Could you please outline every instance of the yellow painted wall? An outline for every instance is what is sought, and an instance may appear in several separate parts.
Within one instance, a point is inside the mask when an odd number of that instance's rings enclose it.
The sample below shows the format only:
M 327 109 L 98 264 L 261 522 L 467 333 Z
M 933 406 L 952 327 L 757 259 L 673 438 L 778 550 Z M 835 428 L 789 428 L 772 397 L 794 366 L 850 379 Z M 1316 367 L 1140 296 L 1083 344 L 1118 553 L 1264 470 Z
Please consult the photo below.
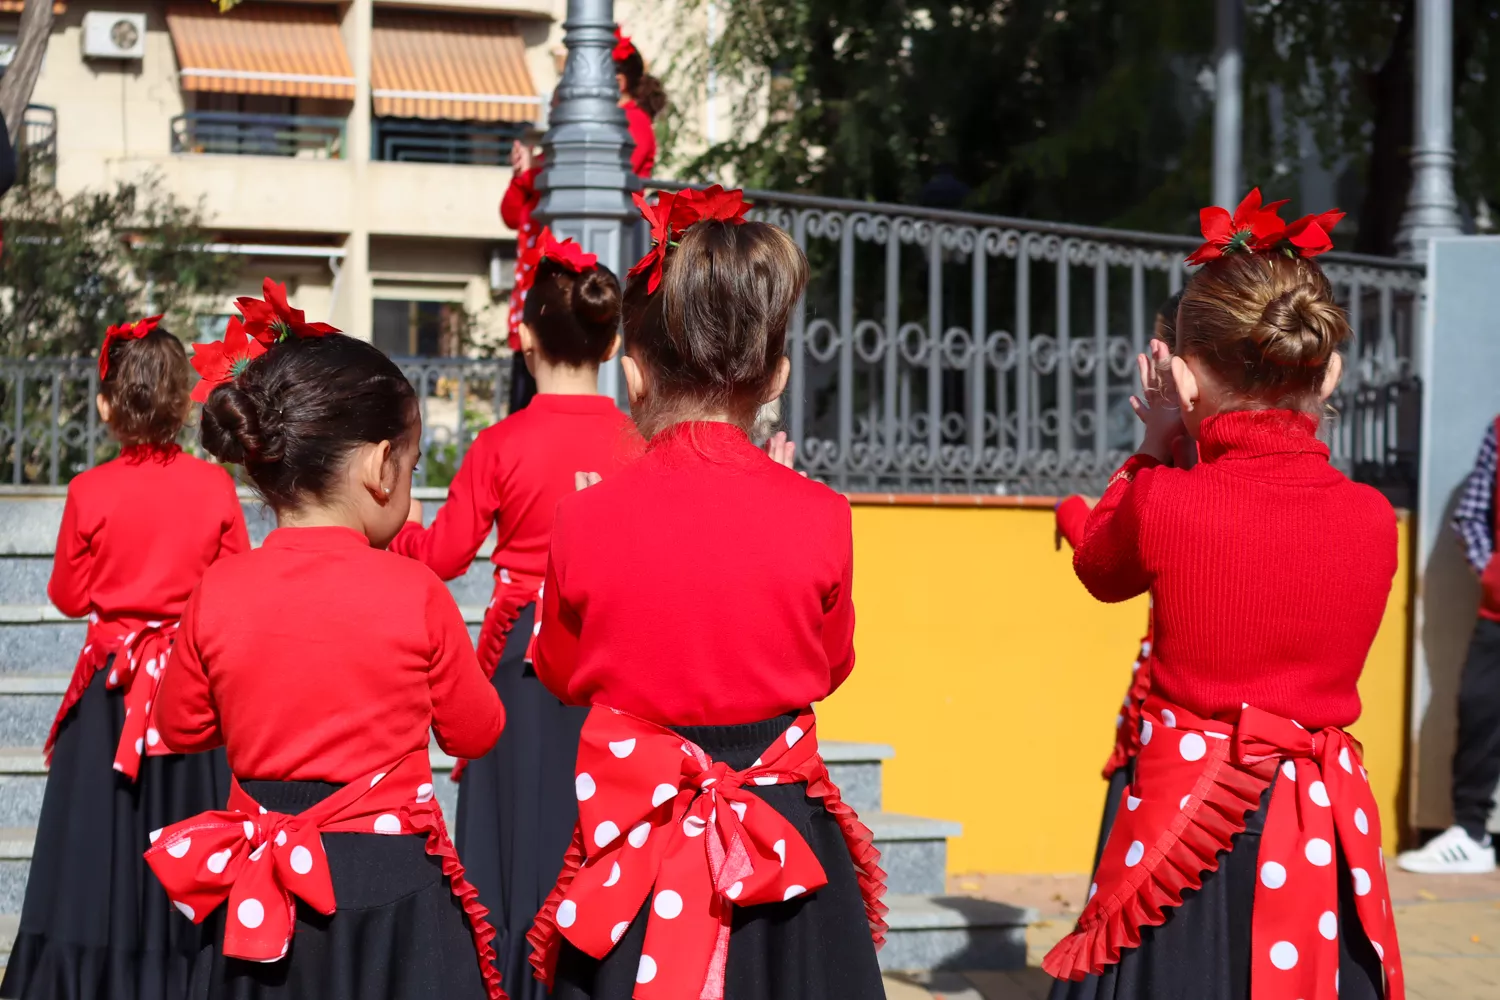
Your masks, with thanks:
M 898 754 L 885 769 L 885 807 L 890 811 L 962 821 L 965 835 L 950 844 L 950 871 L 1080 872 L 1090 865 L 1105 789 L 1099 771 L 1113 744 L 1113 724 L 1146 621 L 1146 600 L 1108 606 L 1092 600 L 1072 572 L 1070 551 L 1055 549 L 1051 509 L 856 505 L 854 509 L 858 664 L 849 682 L 818 710 L 825 738 L 891 743 Z M 1402 566 L 1361 685 L 1366 711 L 1353 733 L 1362 740 L 1385 826 L 1386 850 L 1394 851 L 1406 726 L 1407 627 L 1407 519 L 1401 519 Z

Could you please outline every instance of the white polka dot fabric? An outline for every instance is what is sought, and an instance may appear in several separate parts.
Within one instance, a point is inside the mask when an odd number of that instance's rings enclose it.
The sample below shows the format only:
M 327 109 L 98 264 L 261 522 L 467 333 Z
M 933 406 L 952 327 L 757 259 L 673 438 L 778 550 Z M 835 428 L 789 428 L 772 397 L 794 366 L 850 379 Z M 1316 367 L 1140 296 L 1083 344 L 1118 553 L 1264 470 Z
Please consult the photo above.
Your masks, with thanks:
M 1357 919 L 1381 956 L 1391 997 L 1401 997 L 1402 972 L 1382 859 L 1378 811 L 1353 739 L 1339 729 L 1309 732 L 1294 722 L 1246 705 L 1234 725 L 1202 719 L 1185 709 L 1150 698 L 1143 712 L 1135 784 L 1127 789 L 1077 928 L 1045 957 L 1044 968 L 1059 979 L 1100 973 L 1138 940 L 1140 927 L 1160 924 L 1186 891 L 1200 887 L 1204 874 L 1243 828 L 1266 786 L 1277 778 L 1259 845 L 1251 940 L 1251 1000 L 1330 1000 L 1335 994 L 1341 922 Z M 1340 854 L 1347 860 L 1355 896 L 1355 913 L 1339 913 L 1337 865 Z
M 640 1000 L 669 1000 L 712 995 L 713 970 L 724 968 L 732 907 L 787 902 L 818 891 L 828 881 L 821 865 L 794 826 L 750 789 L 760 785 L 807 782 L 809 796 L 822 797 L 845 831 L 878 936 L 884 932 L 877 861 L 869 832 L 839 799 L 820 756 L 811 712 L 797 718 L 749 768 L 735 772 L 664 727 L 598 706 L 589 714 L 580 739 L 575 787 L 579 804 L 579 835 L 565 872 L 530 936 L 545 982 L 562 937 L 594 958 L 607 955 L 638 914 L 646 909 L 646 933 L 633 996 Z

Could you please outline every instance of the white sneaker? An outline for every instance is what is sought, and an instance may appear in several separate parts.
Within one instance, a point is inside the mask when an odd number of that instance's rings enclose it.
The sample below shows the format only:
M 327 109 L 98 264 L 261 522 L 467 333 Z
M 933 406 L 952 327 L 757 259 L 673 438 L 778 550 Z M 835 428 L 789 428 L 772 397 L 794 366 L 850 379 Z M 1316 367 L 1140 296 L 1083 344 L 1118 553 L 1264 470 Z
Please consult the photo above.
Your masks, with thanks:
M 1454 825 L 1419 849 L 1401 853 L 1397 860 L 1399 867 L 1406 871 L 1423 874 L 1477 874 L 1496 871 L 1496 853 L 1493 843 L 1483 844 L 1474 841 L 1462 827 Z

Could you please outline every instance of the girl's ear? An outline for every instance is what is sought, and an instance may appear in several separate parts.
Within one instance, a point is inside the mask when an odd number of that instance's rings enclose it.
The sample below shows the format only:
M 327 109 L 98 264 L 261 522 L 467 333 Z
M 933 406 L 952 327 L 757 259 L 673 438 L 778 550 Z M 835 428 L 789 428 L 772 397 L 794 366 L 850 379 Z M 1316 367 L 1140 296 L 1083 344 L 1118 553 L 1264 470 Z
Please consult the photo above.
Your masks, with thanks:
M 622 344 L 622 339 L 621 335 L 617 333 L 614 338 L 609 349 L 603 359 L 605 363 L 614 359 L 618 353 Z
M 356 470 L 361 484 L 376 502 L 383 505 L 388 502 L 394 488 L 397 471 L 394 459 L 392 441 L 385 440 L 375 444 L 367 444 L 360 449 Z
M 103 393 L 97 393 L 95 401 L 97 410 L 100 418 L 105 424 L 109 423 L 112 412 L 112 408 L 108 400 Z
M 1175 394 L 1182 409 L 1191 412 L 1195 407 L 1200 397 L 1200 387 L 1197 379 L 1191 368 L 1181 356 L 1173 356 L 1170 365 L 1170 377 L 1175 387 Z
M 639 405 L 645 399 L 648 392 L 647 381 L 644 371 L 634 358 L 627 354 L 622 357 L 621 365 L 626 381 L 628 400 L 632 407 Z
M 759 402 L 763 405 L 769 403 L 781 397 L 785 390 L 789 380 L 790 370 L 790 361 L 784 354 L 778 361 L 777 368 L 770 387 L 767 393 Z
M 520 349 L 524 355 L 533 352 L 536 348 L 536 341 L 535 334 L 527 323 L 523 322 L 519 324 L 518 332 Z
M 1337 388 L 1343 373 L 1344 358 L 1339 352 L 1334 352 L 1330 359 L 1322 382 L 1319 388 L 1319 398 L 1321 403 L 1326 403 Z

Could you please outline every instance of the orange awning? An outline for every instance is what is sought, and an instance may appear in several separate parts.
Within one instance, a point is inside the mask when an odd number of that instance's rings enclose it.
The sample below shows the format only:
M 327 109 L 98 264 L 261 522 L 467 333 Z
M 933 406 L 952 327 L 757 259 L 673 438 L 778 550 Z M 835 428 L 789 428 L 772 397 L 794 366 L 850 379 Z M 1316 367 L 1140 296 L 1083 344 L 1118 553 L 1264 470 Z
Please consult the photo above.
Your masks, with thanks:
M 510 19 L 430 13 L 412 14 L 377 10 L 373 27 L 372 54 L 372 92 L 375 116 L 493 122 L 529 122 L 539 118 L 541 102 L 526 64 L 524 43 Z
M 24 11 L 25 0 L 0 0 L 0 13 L 20 13 Z M 66 4 L 60 0 L 53 3 L 53 15 L 60 15 L 66 13 Z
M 353 100 L 355 79 L 340 33 L 337 13 L 333 8 L 285 4 L 244 4 L 222 15 L 213 4 L 200 0 L 193 3 L 173 3 L 167 9 L 167 21 L 177 58 L 182 90 Z

